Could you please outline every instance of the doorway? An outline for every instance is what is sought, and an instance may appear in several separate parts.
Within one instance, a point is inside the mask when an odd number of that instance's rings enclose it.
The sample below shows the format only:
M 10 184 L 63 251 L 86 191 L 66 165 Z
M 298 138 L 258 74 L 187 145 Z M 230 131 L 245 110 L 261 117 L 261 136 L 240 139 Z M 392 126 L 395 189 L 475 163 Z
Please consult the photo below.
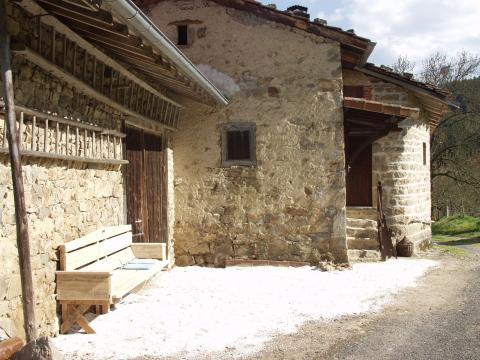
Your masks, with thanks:
M 125 181 L 127 216 L 127 222 L 132 225 L 133 242 L 166 242 L 165 233 L 166 215 L 166 193 L 164 157 L 162 138 L 139 129 L 126 127 L 126 159 L 130 162 L 125 168 Z
M 346 186 L 347 192 L 346 206 L 359 206 L 372 207 L 372 144 L 365 146 L 365 142 L 369 140 L 363 137 L 349 137 L 347 143 L 346 160 L 350 167 L 347 169 Z M 358 150 L 362 147 L 364 148 L 358 153 Z

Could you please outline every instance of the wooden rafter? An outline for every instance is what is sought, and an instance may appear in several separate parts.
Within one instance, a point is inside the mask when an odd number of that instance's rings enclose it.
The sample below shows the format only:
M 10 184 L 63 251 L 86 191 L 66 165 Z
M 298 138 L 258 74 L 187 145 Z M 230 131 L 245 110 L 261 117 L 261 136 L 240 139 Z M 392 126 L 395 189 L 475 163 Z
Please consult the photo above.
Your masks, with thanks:
M 168 88 L 170 78 L 177 82 L 176 86 L 171 88 L 174 92 L 193 98 L 198 101 L 206 101 L 211 102 L 210 98 L 203 88 L 195 87 L 188 77 L 180 73 L 173 64 L 169 62 L 159 54 L 155 53 L 149 43 L 143 41 L 141 37 L 130 34 L 127 26 L 118 22 L 112 17 L 110 12 L 100 9 L 94 10 L 86 8 L 80 4 L 74 3 L 70 1 L 60 0 L 38 0 L 38 3 L 47 11 L 55 15 L 58 19 L 90 42 L 107 51 L 109 55 L 115 57 L 120 56 L 124 58 L 128 57 L 128 64 L 133 65 L 141 61 L 155 62 L 157 71 L 161 71 L 165 73 L 165 77 L 157 81 Z
M 346 108 L 362 110 L 377 113 L 405 118 L 411 117 L 415 118 L 419 117 L 420 109 L 416 108 L 412 108 L 403 106 L 390 104 L 369 100 L 358 98 L 353 98 L 345 97 L 343 101 L 343 106 Z
M 36 52 L 22 44 L 15 44 L 12 48 L 14 53 L 22 56 L 63 80 L 72 85 L 77 89 L 86 95 L 90 96 L 111 107 L 120 111 L 121 112 L 141 121 L 144 124 L 149 124 L 150 128 L 164 127 L 171 130 L 175 130 L 172 126 L 162 123 L 153 120 L 112 99 L 112 98 L 93 88 L 88 84 L 74 76 L 71 72 L 53 63 Z M 177 106 L 172 103 L 169 103 L 173 106 Z

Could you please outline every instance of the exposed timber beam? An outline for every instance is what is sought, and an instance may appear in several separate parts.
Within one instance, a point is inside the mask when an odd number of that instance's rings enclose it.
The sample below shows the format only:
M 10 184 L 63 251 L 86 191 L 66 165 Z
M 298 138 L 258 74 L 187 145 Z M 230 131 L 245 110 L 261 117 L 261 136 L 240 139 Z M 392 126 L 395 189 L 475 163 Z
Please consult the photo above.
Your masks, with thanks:
M 57 77 L 70 84 L 86 95 L 96 99 L 121 112 L 150 126 L 156 125 L 158 127 L 162 127 L 170 130 L 175 131 L 176 129 L 168 125 L 150 119 L 130 109 L 106 96 L 94 89 L 65 70 L 54 64 L 23 44 L 16 44 L 12 47 L 12 51 L 16 54 L 20 55 L 51 73 Z
M 86 50 L 97 59 L 118 72 L 136 84 L 168 102 L 172 103 L 179 107 L 183 107 L 181 105 L 173 101 L 141 79 L 129 71 L 123 66 L 101 51 L 78 34 L 73 31 L 54 16 L 44 16 L 47 12 L 38 3 L 33 0 L 21 0 L 18 4 L 23 8 L 34 15 L 41 16 L 42 22 L 54 28 L 59 33 L 63 34 L 71 41 L 76 43 L 80 47 Z
M 17 135 L 17 125 L 15 113 L 13 81 L 10 59 L 10 38 L 7 25 L 8 21 L 7 0 L 0 0 L 0 68 L 4 100 L 5 100 L 5 126 L 7 130 L 6 134 L 8 140 L 14 198 L 17 245 L 22 294 L 22 301 L 25 331 L 27 342 L 34 341 L 37 337 L 37 328 L 35 314 L 35 299 L 32 273 L 28 221 L 25 200 L 19 139 Z
M 354 109 L 367 111 L 406 118 L 411 117 L 416 119 L 419 115 L 420 111 L 418 108 L 414 108 L 397 105 L 390 104 L 358 98 L 345 97 L 343 100 L 344 107 Z

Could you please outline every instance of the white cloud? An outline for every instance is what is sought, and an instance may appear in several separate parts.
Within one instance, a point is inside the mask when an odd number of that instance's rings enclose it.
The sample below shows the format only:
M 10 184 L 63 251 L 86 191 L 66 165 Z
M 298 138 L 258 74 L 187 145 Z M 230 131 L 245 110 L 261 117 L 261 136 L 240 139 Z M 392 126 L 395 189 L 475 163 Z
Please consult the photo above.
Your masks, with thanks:
M 358 35 L 369 38 L 377 43 L 376 50 L 370 59 L 378 63 L 391 64 L 398 55 L 405 55 L 419 63 L 426 56 L 436 51 L 440 51 L 453 55 L 462 50 L 466 50 L 475 53 L 480 53 L 480 0 L 398 0 L 394 1 L 376 0 L 345 0 L 333 6 L 329 5 L 329 11 L 323 11 L 324 0 L 318 0 L 314 6 L 320 8 L 317 13 L 331 24 L 337 22 L 345 28 L 354 28 Z

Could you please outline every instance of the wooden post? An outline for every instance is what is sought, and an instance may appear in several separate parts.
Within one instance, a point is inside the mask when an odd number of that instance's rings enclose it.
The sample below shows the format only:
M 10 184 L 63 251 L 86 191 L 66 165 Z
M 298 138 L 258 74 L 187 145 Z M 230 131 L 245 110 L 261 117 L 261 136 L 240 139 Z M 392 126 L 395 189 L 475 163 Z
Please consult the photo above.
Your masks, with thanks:
M 24 323 L 27 342 L 37 339 L 37 331 L 34 308 L 35 304 L 33 286 L 31 265 L 27 215 L 26 210 L 21 161 L 18 143 L 14 105 L 14 98 L 12 72 L 10 65 L 10 44 L 7 26 L 7 0 L 0 0 L 0 65 L 5 104 L 5 112 L 7 131 L 7 137 L 9 144 L 9 151 L 11 166 L 14 195 L 16 225 L 17 233 L 17 244 L 19 259 L 23 303 Z

